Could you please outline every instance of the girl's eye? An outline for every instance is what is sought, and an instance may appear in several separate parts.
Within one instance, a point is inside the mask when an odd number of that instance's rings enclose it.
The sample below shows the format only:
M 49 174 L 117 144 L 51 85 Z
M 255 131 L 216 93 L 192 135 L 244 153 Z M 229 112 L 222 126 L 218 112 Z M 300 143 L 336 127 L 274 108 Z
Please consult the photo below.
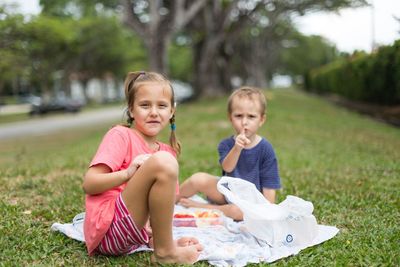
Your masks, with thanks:
M 166 108 L 169 106 L 166 104 L 160 104 L 159 107 L 162 108 Z
M 142 103 L 141 105 L 140 103 L 140 107 L 145 108 L 149 107 L 150 105 L 146 103 Z

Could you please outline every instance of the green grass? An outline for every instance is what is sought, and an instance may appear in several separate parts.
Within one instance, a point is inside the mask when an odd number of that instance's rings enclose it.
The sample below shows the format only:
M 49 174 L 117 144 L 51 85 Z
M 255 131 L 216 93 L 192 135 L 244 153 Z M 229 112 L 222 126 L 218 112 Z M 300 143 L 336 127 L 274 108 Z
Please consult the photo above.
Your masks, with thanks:
M 19 113 L 17 114 L 5 114 L 0 115 L 0 124 L 15 122 L 20 121 L 25 121 L 30 119 L 30 118 L 29 114 L 25 113 Z
M 282 91 L 269 92 L 268 119 L 260 133 L 268 138 L 274 146 L 278 156 L 283 188 L 277 195 L 280 202 L 289 193 L 313 202 L 315 209 L 314 213 L 319 223 L 337 226 L 340 230 L 339 235 L 324 243 L 302 251 L 297 255 L 267 265 L 278 266 L 400 266 L 399 232 L 400 206 L 399 198 L 400 178 L 400 129 L 389 126 L 329 104 L 318 98 L 295 91 Z M 31 139 L 27 138 L 0 143 L 0 266 L 21 266 L 32 265 L 59 266 L 63 265 L 82 266 L 114 265 L 119 266 L 150 266 L 148 252 L 124 257 L 88 257 L 83 244 L 51 231 L 50 227 L 53 222 L 70 222 L 74 215 L 84 210 L 84 195 L 81 189 L 82 176 L 103 135 L 110 125 L 103 125 L 93 128 L 72 130 L 67 133 Z M 216 147 L 220 139 L 231 134 L 232 130 L 226 118 L 226 98 L 221 98 L 180 105 L 177 112 L 177 130 L 183 146 L 183 153 L 180 159 L 180 179 L 183 180 L 193 172 L 204 171 L 219 174 Z M 204 261 L 195 266 L 208 266 Z M 163 136 L 164 142 L 169 132 L 165 132 Z

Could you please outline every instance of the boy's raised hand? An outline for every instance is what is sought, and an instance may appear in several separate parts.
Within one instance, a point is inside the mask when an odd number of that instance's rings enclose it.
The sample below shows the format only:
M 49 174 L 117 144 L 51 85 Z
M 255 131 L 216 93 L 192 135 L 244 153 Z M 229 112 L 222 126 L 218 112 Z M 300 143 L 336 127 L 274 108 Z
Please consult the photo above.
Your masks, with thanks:
M 150 154 L 141 154 L 134 158 L 134 159 L 130 165 L 127 170 L 127 180 L 129 180 L 140 166 L 152 155 Z
M 245 136 L 245 131 L 243 128 L 239 135 L 237 135 L 235 141 L 235 145 L 243 149 L 244 148 L 252 142 Z

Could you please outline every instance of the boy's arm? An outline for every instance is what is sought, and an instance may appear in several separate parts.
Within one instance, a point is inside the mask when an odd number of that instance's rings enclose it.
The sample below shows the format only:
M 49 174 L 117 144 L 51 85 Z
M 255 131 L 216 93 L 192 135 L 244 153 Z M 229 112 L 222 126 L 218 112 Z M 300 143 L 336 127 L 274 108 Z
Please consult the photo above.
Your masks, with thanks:
M 243 130 L 235 139 L 235 143 L 234 145 L 222 162 L 221 165 L 224 171 L 228 173 L 233 171 L 236 166 L 237 163 L 241 152 L 244 147 L 252 142 L 245 136 L 245 134 Z
M 274 202 L 275 204 L 276 191 L 275 189 L 263 188 L 263 191 L 262 192 L 264 196 L 269 202 L 273 204 Z
M 222 169 L 227 173 L 229 173 L 233 171 L 238 161 L 242 148 L 238 147 L 235 144 L 224 159 L 221 164 Z

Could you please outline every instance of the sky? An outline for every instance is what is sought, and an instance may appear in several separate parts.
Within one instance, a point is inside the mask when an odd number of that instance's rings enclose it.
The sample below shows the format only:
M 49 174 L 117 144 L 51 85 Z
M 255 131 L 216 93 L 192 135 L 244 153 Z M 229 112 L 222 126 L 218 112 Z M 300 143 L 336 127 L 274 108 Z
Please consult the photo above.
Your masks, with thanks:
M 351 53 L 355 50 L 360 50 L 371 51 L 373 43 L 380 45 L 385 45 L 392 44 L 396 39 L 400 39 L 400 24 L 393 16 L 400 18 L 400 0 L 368 0 L 373 4 L 374 8 L 368 7 L 353 9 L 344 9 L 337 14 L 333 13 L 318 13 L 308 14 L 303 17 L 297 18 L 296 22 L 300 31 L 307 35 L 314 34 L 323 36 L 336 45 L 339 50 Z M 36 14 L 40 12 L 40 8 L 38 4 L 39 0 L 0 0 L 1 3 L 19 2 L 21 13 Z
M 299 30 L 305 34 L 317 34 L 325 37 L 335 44 L 340 51 L 351 52 L 355 50 L 360 50 L 371 51 L 372 43 L 383 45 L 392 44 L 394 40 L 400 39 L 400 23 L 393 16 L 400 18 L 400 0 L 369 0 L 369 3 L 373 3 L 374 8 L 368 7 L 353 9 L 344 9 L 337 14 L 333 13 L 320 13 L 310 14 L 298 19 Z

